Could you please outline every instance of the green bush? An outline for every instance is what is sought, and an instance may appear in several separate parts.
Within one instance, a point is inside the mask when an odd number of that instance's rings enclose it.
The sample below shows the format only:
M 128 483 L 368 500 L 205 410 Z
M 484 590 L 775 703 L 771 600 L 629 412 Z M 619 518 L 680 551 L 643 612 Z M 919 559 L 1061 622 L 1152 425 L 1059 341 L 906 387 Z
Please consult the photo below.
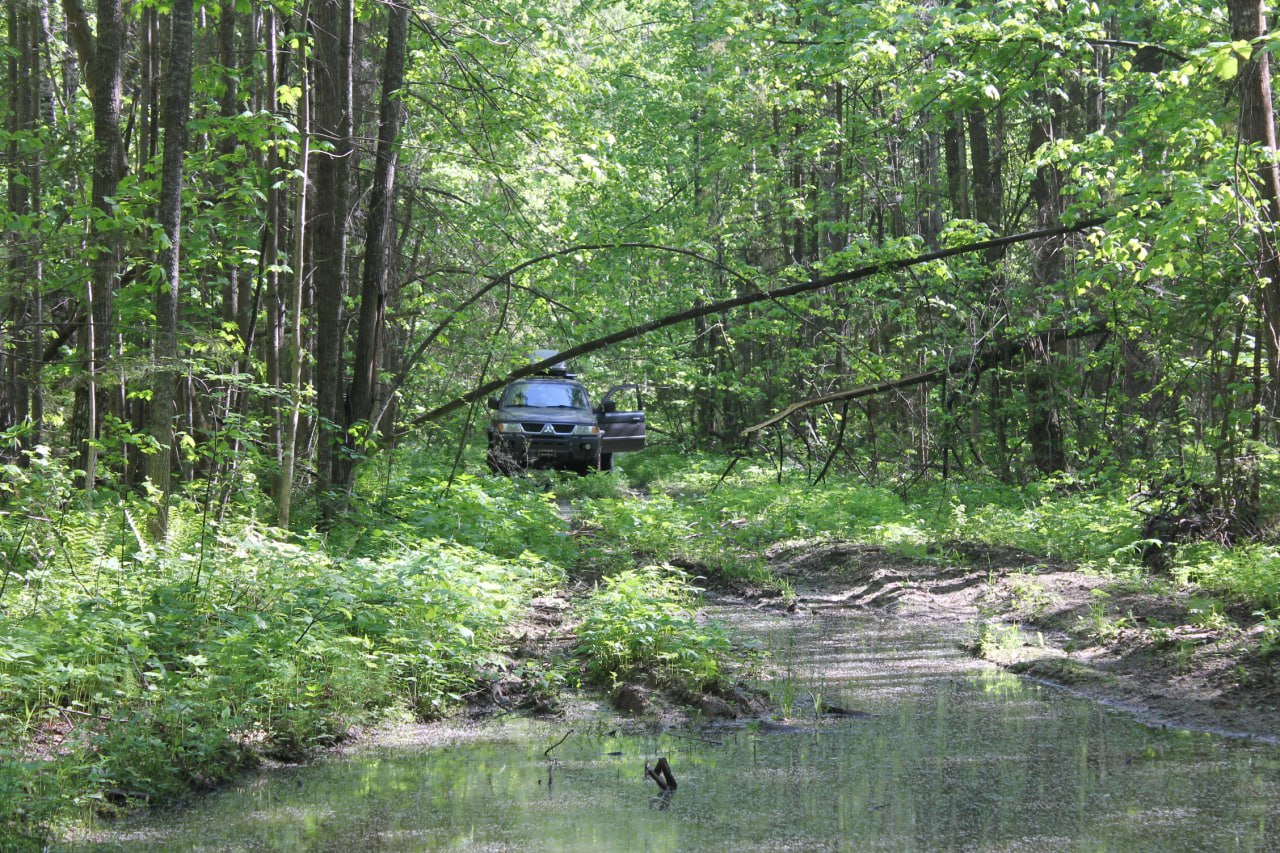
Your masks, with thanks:
M 1172 562 L 1173 572 L 1212 591 L 1257 610 L 1270 611 L 1280 609 L 1280 549 L 1274 545 L 1262 543 L 1248 543 L 1229 548 L 1213 543 L 1192 543 L 1179 545 Z
M 1126 495 L 1132 490 L 1119 486 L 1086 491 L 1055 491 L 1053 482 L 1016 490 L 1010 487 L 960 487 L 950 489 L 944 500 L 938 501 L 931 524 L 937 536 L 1016 548 L 1038 555 L 1082 562 L 1101 568 L 1133 565 L 1138 558 L 1143 518 Z
M 693 611 L 697 594 L 685 573 L 665 565 L 630 569 L 604 579 L 584 605 L 575 653 L 583 662 L 589 677 L 598 684 L 613 685 L 642 674 L 649 674 L 661 682 L 696 690 L 708 687 L 721 679 L 729 649 L 728 640 L 712 625 L 699 622 Z
M 555 478 L 549 473 L 546 480 L 520 477 L 478 476 L 464 472 L 450 478 L 450 468 L 429 455 L 406 463 L 405 471 L 370 493 L 381 492 L 377 500 L 365 503 L 357 502 L 328 535 L 331 552 L 371 557 L 399 553 L 426 538 L 470 546 L 499 557 L 516 558 L 527 550 L 559 564 L 572 563 L 576 550 L 558 510 L 555 493 L 546 487 Z M 582 479 L 612 481 L 606 475 Z

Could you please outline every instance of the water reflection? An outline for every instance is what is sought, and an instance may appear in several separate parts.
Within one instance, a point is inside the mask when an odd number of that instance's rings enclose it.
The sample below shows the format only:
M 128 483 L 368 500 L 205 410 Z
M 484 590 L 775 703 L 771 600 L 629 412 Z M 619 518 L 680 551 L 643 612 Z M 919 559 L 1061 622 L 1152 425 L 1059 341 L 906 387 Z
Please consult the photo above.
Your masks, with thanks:
M 485 730 L 484 736 L 434 748 L 382 747 L 351 758 L 266 775 L 173 817 L 122 826 L 74 849 L 299 851 L 430 850 L 662 851 L 719 850 L 1170 850 L 1280 850 L 1280 751 L 1276 747 L 1139 725 L 1124 715 L 988 669 L 956 651 L 956 638 L 935 627 L 912 627 L 873 617 L 826 614 L 801 620 L 730 613 L 737 629 L 771 648 L 788 676 L 771 683 L 775 695 L 790 694 L 793 719 L 786 725 L 755 723 L 664 733 L 619 734 L 607 722 L 581 724 L 547 758 L 544 751 L 567 733 L 568 724 L 511 721 Z M 668 757 L 679 787 L 662 793 L 643 773 L 660 756 Z M 859 715 L 814 715 L 823 706 L 859 711 Z

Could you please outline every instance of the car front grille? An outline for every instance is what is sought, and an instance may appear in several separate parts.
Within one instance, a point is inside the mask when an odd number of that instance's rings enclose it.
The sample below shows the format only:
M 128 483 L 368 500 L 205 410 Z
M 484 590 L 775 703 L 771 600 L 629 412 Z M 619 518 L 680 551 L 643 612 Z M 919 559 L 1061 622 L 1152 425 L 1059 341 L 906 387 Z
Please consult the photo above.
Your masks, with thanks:
M 563 435 L 569 435 L 573 433 L 574 428 L 574 424 L 564 424 L 556 423 L 547 425 L 543 422 L 522 422 L 521 426 L 524 433 L 530 435 L 543 434 L 545 427 L 550 426 L 554 434 Z

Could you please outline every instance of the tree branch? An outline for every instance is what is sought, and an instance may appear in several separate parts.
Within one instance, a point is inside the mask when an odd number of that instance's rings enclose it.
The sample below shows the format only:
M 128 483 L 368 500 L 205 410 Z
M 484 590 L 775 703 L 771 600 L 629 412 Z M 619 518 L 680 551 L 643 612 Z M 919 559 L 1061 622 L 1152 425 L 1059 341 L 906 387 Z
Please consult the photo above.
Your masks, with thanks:
M 62 5 L 67 21 L 68 33 L 81 63 L 86 72 L 82 78 L 90 90 L 91 96 L 96 85 L 96 76 L 93 69 L 96 53 L 96 42 L 81 0 L 62 0 Z
M 845 272 L 770 290 L 756 292 L 697 306 L 600 337 L 563 351 L 550 358 L 513 370 L 504 377 L 486 383 L 413 419 L 410 423 L 415 426 L 435 421 L 503 387 L 513 380 L 540 372 L 560 363 L 690 320 L 770 300 L 785 298 L 886 273 L 904 270 L 930 262 L 1035 240 L 1082 232 L 1106 223 L 1112 218 L 1108 213 L 1069 224 L 1016 234 L 929 252 L 907 258 L 879 262 Z M 695 252 L 645 244 L 620 243 L 580 248 L 576 250 L 635 247 L 659 248 L 701 258 Z M 534 259 L 515 268 L 522 269 L 535 263 L 573 251 L 563 250 Z
M 1034 344 L 1047 348 L 1051 342 L 1071 339 L 1104 333 L 1108 329 L 1105 321 L 1096 320 L 1078 329 L 1066 330 L 1057 327 L 1026 338 L 1009 340 L 983 348 L 973 355 L 956 360 L 943 367 L 891 380 L 887 380 L 832 393 L 794 403 L 775 415 L 743 430 L 743 435 L 748 435 L 775 425 L 797 411 L 833 402 L 845 401 L 940 380 L 952 374 L 965 374 L 975 377 L 990 368 L 1010 360 L 1019 352 Z
M 495 276 L 469 296 L 436 325 L 418 345 L 388 386 L 384 404 L 371 421 L 371 431 L 376 430 L 381 420 L 389 409 L 396 392 L 402 387 L 426 350 L 456 317 L 496 287 L 510 281 L 520 272 L 542 263 L 581 252 L 627 249 L 643 249 L 682 255 L 714 266 L 755 289 L 756 285 L 740 273 L 693 250 L 644 242 L 620 242 L 605 244 L 579 244 L 548 252 L 526 260 Z M 438 409 L 416 418 L 413 424 L 418 425 L 435 420 L 442 415 L 434 415 Z M 453 408 L 470 403 L 484 394 L 454 400 Z M 504 378 L 496 387 L 501 387 L 509 380 Z M 546 298 L 535 292 L 540 298 Z

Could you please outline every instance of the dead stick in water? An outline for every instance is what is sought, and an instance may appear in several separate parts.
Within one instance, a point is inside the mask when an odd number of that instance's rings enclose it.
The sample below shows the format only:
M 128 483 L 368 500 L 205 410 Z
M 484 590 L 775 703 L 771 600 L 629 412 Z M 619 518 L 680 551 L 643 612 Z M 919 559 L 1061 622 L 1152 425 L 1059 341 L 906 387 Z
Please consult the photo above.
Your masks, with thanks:
M 647 761 L 645 765 L 645 777 L 653 779 L 662 791 L 674 791 L 678 786 L 668 761 L 665 757 L 660 757 L 657 761 L 655 766 L 651 768 Z
M 550 758 L 550 752 L 560 745 L 574 732 L 570 728 L 561 739 L 544 751 L 544 758 Z

